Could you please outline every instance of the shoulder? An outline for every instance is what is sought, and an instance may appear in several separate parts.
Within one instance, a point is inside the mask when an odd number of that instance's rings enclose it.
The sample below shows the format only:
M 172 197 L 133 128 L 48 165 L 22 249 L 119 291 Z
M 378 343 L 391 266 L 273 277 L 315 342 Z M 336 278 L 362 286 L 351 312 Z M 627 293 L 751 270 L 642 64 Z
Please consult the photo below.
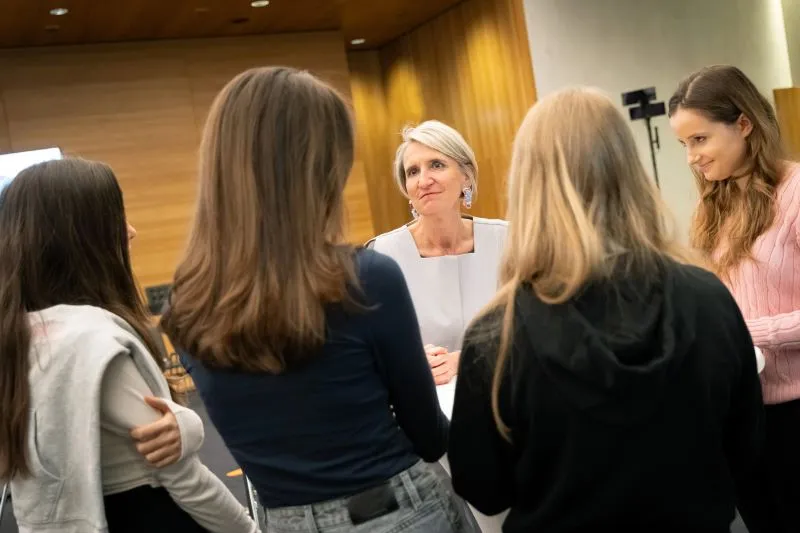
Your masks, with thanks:
M 29 317 L 34 343 L 46 342 L 50 344 L 58 344 L 66 347 L 73 346 L 79 346 L 101 351 L 105 349 L 112 351 L 117 348 L 125 346 L 132 342 L 142 343 L 131 326 L 120 317 L 102 308 L 85 305 L 59 305 L 38 312 L 30 313 Z
M 365 243 L 365 247 L 372 249 L 377 245 L 379 245 L 396 240 L 400 238 L 404 235 L 407 230 L 407 225 L 404 225 L 374 237 Z
M 715 316 L 731 318 L 740 314 L 738 305 L 727 286 L 712 272 L 697 266 L 676 263 L 671 266 L 674 282 L 672 286 L 679 309 L 675 311 L 689 316 L 691 309 L 696 310 L 696 319 L 700 321 L 706 321 Z
M 388 256 L 373 249 L 365 248 L 361 248 L 356 253 L 356 261 L 359 280 L 368 287 L 382 286 L 386 284 L 401 281 L 405 284 L 405 279 L 399 266 L 395 260 Z
M 473 224 L 480 227 L 496 231 L 507 231 L 508 227 L 508 221 L 500 219 L 490 219 L 478 217 L 472 217 Z
M 473 217 L 473 232 L 476 237 L 485 241 L 497 243 L 495 249 L 497 253 L 501 252 L 505 244 L 508 232 L 508 221 L 497 219 L 489 219 Z

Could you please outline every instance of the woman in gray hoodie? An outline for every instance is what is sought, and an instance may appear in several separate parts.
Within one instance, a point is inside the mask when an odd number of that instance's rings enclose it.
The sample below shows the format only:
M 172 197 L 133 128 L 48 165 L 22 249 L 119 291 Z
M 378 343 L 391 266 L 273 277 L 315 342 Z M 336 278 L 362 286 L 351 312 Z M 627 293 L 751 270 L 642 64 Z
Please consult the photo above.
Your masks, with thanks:
M 161 416 L 143 402 L 147 395 L 170 400 L 171 391 L 159 365 L 160 358 L 149 331 L 150 322 L 131 269 L 128 247 L 129 232 L 120 187 L 111 169 L 102 163 L 69 159 L 40 163 L 21 172 L 3 193 L 0 215 L 0 401 L 0 482 L 11 480 L 14 512 L 21 532 L 100 533 L 180 531 L 255 532 L 256 527 L 243 508 L 217 478 L 201 464 L 195 453 L 186 453 L 178 463 L 155 470 L 132 444 L 130 431 Z

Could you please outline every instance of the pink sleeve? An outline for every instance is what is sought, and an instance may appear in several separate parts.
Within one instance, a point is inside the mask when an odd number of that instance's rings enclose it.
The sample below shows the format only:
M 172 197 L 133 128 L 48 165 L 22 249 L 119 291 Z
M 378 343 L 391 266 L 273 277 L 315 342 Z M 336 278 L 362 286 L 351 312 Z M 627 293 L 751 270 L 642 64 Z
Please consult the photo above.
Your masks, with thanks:
M 747 320 L 746 323 L 756 346 L 769 349 L 774 348 L 786 347 L 790 345 L 800 345 L 800 310 L 778 315 Z

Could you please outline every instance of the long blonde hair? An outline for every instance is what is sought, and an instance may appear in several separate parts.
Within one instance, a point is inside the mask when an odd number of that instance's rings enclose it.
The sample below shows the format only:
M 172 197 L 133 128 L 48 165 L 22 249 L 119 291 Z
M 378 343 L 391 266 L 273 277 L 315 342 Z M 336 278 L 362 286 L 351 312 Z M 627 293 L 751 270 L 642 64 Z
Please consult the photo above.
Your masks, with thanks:
M 670 117 L 681 108 L 699 111 L 712 121 L 733 125 L 744 115 L 754 126 L 746 141 L 746 157 L 750 176 L 745 187 L 741 188 L 731 179 L 716 181 L 707 180 L 696 170 L 692 169 L 700 196 L 700 203 L 695 212 L 691 228 L 691 244 L 701 252 L 721 276 L 726 277 L 730 269 L 749 256 L 756 239 L 773 224 L 776 212 L 776 191 L 781 179 L 781 165 L 784 155 L 777 118 L 772 106 L 742 71 L 735 67 L 726 65 L 716 65 L 701 69 L 682 81 L 669 102 Z M 725 236 L 727 243 L 719 257 L 713 257 Z
M 205 126 L 200 153 L 199 194 L 188 246 L 175 275 L 169 308 L 161 322 L 173 342 L 210 367 L 279 373 L 317 351 L 325 340 L 325 306 L 333 302 L 355 303 L 352 289 L 357 287 L 352 247 L 344 244 L 344 215 L 343 192 L 354 158 L 354 134 L 350 111 L 341 96 L 332 88 L 308 73 L 283 67 L 249 69 L 226 84 L 213 103 Z
M 667 212 L 656 187 L 641 163 L 633 136 L 626 121 L 608 97 L 591 88 L 565 89 L 540 101 L 528 113 L 516 136 L 508 181 L 508 238 L 500 272 L 500 288 L 494 299 L 480 315 L 502 314 L 502 326 L 492 385 L 492 407 L 498 430 L 508 439 L 511 431 L 502 419 L 499 408 L 499 393 L 510 352 L 514 322 L 514 301 L 519 290 L 532 290 L 541 301 L 555 305 L 571 300 L 588 282 L 607 280 L 616 275 L 639 274 L 656 276 L 665 259 L 687 260 L 686 253 L 673 237 L 669 227 Z

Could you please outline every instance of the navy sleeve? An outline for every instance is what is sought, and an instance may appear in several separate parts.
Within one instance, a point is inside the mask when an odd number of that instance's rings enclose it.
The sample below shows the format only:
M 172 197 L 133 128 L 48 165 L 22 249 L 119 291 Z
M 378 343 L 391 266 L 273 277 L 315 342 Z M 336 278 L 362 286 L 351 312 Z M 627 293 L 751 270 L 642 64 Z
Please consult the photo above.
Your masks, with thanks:
M 479 511 L 487 515 L 495 515 L 509 508 L 513 499 L 513 473 L 514 465 L 511 444 L 503 438 L 496 426 L 491 405 L 491 389 L 494 370 L 494 354 L 488 353 L 486 347 L 469 341 L 469 332 L 461 353 L 451 424 L 448 457 L 454 490 Z M 501 412 L 508 402 L 502 396 L 509 392 L 505 380 L 501 391 Z M 509 424 L 509 420 L 504 419 L 505 424 Z
M 410 440 L 416 453 L 425 461 L 434 462 L 446 453 L 449 423 L 440 408 L 433 378 L 424 350 L 416 314 L 405 279 L 397 263 L 387 256 L 368 250 L 362 252 L 362 279 L 367 300 L 376 307 L 370 312 L 369 326 L 372 333 L 377 361 L 383 375 L 398 424 Z

